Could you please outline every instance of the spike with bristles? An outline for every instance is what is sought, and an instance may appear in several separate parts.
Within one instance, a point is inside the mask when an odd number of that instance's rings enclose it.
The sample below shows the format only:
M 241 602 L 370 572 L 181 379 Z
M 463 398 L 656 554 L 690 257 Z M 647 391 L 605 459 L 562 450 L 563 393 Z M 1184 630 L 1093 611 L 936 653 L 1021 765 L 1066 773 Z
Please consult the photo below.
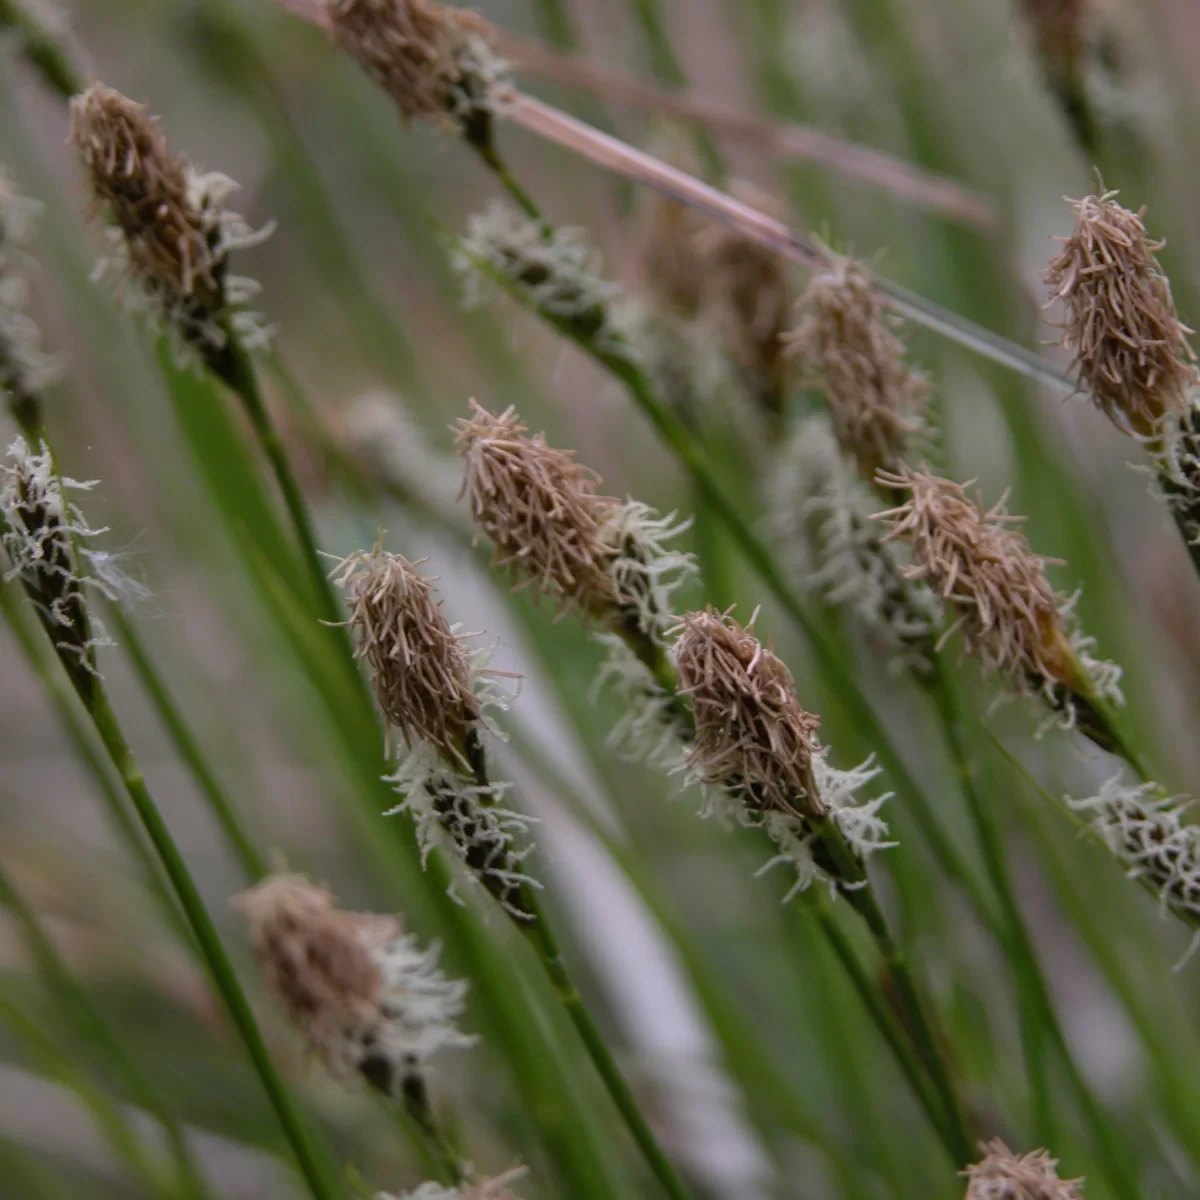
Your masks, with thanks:
M 774 462 L 768 482 L 768 516 L 784 561 L 799 585 L 820 595 L 826 604 L 852 613 L 867 634 L 898 664 L 921 672 L 930 669 L 940 618 L 940 601 L 923 582 L 904 578 L 905 562 L 896 543 L 883 540 L 886 530 L 875 517 L 880 503 L 837 444 L 828 417 L 816 413 L 800 425 Z
M 1056 1172 L 1058 1161 L 1042 1149 L 1021 1155 L 1014 1154 L 1000 1138 L 979 1145 L 984 1152 L 983 1159 L 967 1167 L 962 1173 L 969 1183 L 964 1200 L 1081 1200 L 1083 1179 L 1061 1180 Z
M 879 472 L 879 484 L 909 495 L 905 503 L 881 515 L 889 524 L 888 539 L 903 538 L 912 548 L 912 565 L 905 570 L 908 577 L 925 581 L 958 615 L 941 640 L 961 629 L 967 651 L 977 656 L 985 671 L 1000 673 L 1015 693 L 1044 697 L 1068 725 L 1079 720 L 1084 731 L 1102 742 L 1106 734 L 1092 722 L 1092 698 L 1120 702 L 1119 669 L 1090 657 L 1091 640 L 1082 637 L 1074 627 L 1074 597 L 1063 597 L 1052 588 L 1046 576 L 1047 560 L 1036 554 L 1023 534 L 1011 526 L 1021 519 L 1006 512 L 1004 497 L 986 513 L 957 482 L 905 467 L 897 473 Z
M 890 328 L 872 280 L 863 265 L 848 257 L 834 257 L 830 267 L 814 275 L 799 303 L 802 319 L 787 339 L 789 352 L 799 359 L 808 377 L 824 389 L 836 438 L 843 451 L 855 460 L 862 479 L 871 481 L 879 468 L 896 469 L 910 451 L 914 439 L 923 427 L 923 411 L 928 391 L 926 380 L 906 364 L 904 344 Z
M 787 897 L 821 879 L 833 889 L 861 887 L 861 880 L 846 879 L 823 850 L 813 823 L 828 816 L 859 862 L 886 846 L 887 826 L 876 814 L 888 795 L 861 805 L 856 792 L 879 773 L 868 761 L 849 773 L 831 768 L 816 733 L 820 719 L 802 708 L 789 669 L 753 632 L 754 618 L 746 627 L 711 608 L 682 616 L 674 649 L 680 695 L 689 699 L 694 715 L 694 731 L 687 766 L 689 778 L 707 790 L 703 814 L 765 830 L 780 851 L 763 869 L 785 862 L 796 870 L 796 882 Z
M 242 306 L 258 290 L 254 282 L 229 274 L 229 253 L 257 244 L 272 232 L 270 226 L 256 232 L 226 206 L 237 185 L 219 173 L 201 174 L 185 158 L 173 152 L 148 109 L 99 82 L 71 101 L 71 140 L 79 150 L 97 206 L 106 209 L 114 224 L 115 261 L 131 276 L 161 322 L 219 376 L 231 382 L 236 376 L 227 351 L 230 329 L 252 347 L 268 336 L 256 317 Z
M 405 120 L 426 120 L 440 125 L 461 126 L 502 106 L 511 86 L 507 65 L 492 52 L 496 32 L 481 16 L 431 0 L 325 0 L 331 36 L 395 102 Z
M 1135 213 L 1116 202 L 1117 191 L 1101 191 L 1071 203 L 1076 215 L 1075 229 L 1047 270 L 1046 281 L 1053 290 L 1049 304 L 1061 300 L 1065 307 L 1062 343 L 1071 352 L 1080 387 L 1117 426 L 1142 438 L 1153 438 L 1161 433 L 1166 416 L 1185 409 L 1189 392 L 1196 384 L 1195 353 L 1187 340 L 1192 331 L 1179 321 L 1168 281 L 1155 256 L 1165 243 L 1151 239 L 1143 223 L 1144 208 Z
M 455 1023 L 464 1011 L 467 984 L 447 978 L 438 967 L 439 944 L 422 949 L 414 936 L 403 934 L 399 919 L 338 910 L 329 892 L 296 875 L 270 876 L 236 899 L 249 924 L 253 946 L 266 986 L 299 1029 L 312 1052 L 335 1074 L 359 1073 L 373 1088 L 394 1096 L 408 1078 L 422 1075 L 441 1050 L 472 1046 L 477 1039 L 460 1033 Z
M 525 1167 L 517 1167 L 491 1179 L 476 1179 L 467 1184 L 457 1187 L 448 1187 L 435 1182 L 428 1182 L 421 1185 L 414 1191 L 398 1196 L 381 1193 L 374 1200 L 517 1200 L 508 1187 L 528 1174 Z

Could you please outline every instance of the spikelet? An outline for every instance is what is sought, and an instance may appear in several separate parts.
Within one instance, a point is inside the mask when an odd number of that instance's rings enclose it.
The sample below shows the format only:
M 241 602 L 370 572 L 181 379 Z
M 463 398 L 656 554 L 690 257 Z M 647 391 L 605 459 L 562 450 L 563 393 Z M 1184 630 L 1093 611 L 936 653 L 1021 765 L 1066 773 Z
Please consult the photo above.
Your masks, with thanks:
M 356 552 L 338 564 L 333 573 L 337 583 L 346 590 L 350 625 L 357 634 L 356 656 L 369 664 L 377 703 L 388 726 L 400 730 L 406 749 L 389 779 L 402 799 L 388 814 L 406 813 L 414 820 L 424 860 L 433 849 L 443 847 L 458 857 L 473 880 L 482 884 L 512 915 L 530 916 L 520 896 L 524 885 L 537 885 L 519 866 L 532 847 L 514 844 L 528 833 L 528 819 L 502 806 L 508 784 L 489 778 L 483 739 L 493 728 L 486 710 L 505 706 L 508 697 L 496 686 L 486 663 L 491 649 L 467 650 L 464 636 L 448 624 L 428 579 L 420 574 L 415 564 L 376 545 L 370 553 Z
M 27 283 L 19 268 L 20 247 L 30 239 L 40 206 L 19 194 L 9 176 L 0 167 L 0 393 L 9 392 L 12 404 L 36 404 L 41 392 L 58 378 L 59 370 L 57 362 L 42 350 L 39 329 L 27 310 L 28 294 Z
M 464 484 L 476 528 L 495 544 L 496 561 L 563 608 L 574 606 L 619 636 L 596 635 L 610 652 L 597 683 L 615 682 L 627 707 L 614 736 L 631 755 L 661 757 L 661 751 L 677 734 L 677 707 L 656 678 L 651 665 L 663 657 L 674 592 L 695 574 L 694 559 L 669 545 L 688 527 L 672 514 L 662 516 L 636 500 L 619 501 L 598 494 L 599 476 L 577 462 L 573 453 L 548 446 L 543 435 L 532 436 L 511 407 L 497 417 L 473 402 L 471 418 L 460 419 L 457 446 L 465 462 Z
M 1113 855 L 1126 867 L 1129 877 L 1143 882 L 1159 899 L 1163 909 L 1175 913 L 1200 932 L 1200 827 L 1183 820 L 1193 802 L 1190 798 L 1166 796 L 1155 783 L 1125 784 L 1119 774 L 1107 780 L 1095 795 L 1079 799 L 1065 797 L 1067 806 L 1084 817 Z M 1183 961 L 1195 951 L 1200 936 L 1198 932 Z
M 0 544 L 7 559 L 6 580 L 19 580 L 71 681 L 85 702 L 90 700 L 98 677 L 95 650 L 111 643 L 91 613 L 88 592 L 94 590 L 109 600 L 127 602 L 147 595 L 146 589 L 123 575 L 117 556 L 88 546 L 88 540 L 108 531 L 91 528 L 81 510 L 69 499 L 68 492 L 89 492 L 97 481 L 82 482 L 60 476 L 44 443 L 36 454 L 20 436 L 9 447 L 8 460 L 0 465 L 0 512 L 3 516 Z
M 526 1168 L 518 1167 L 490 1179 L 476 1180 L 462 1187 L 450 1188 L 435 1182 L 428 1182 L 421 1185 L 414 1191 L 398 1196 L 381 1193 L 376 1196 L 376 1200 L 516 1200 L 515 1195 L 509 1189 L 509 1185 L 524 1177 L 527 1173 Z
M 791 576 L 801 588 L 817 593 L 827 605 L 852 613 L 873 643 L 879 646 L 896 665 L 920 671 L 930 670 L 941 614 L 939 600 L 923 582 L 904 577 L 905 561 L 896 542 L 883 540 L 887 529 L 875 518 L 879 499 L 860 478 L 854 463 L 839 448 L 828 416 L 815 413 L 799 426 L 772 464 L 767 487 L 767 510 L 771 531 Z
M 261 344 L 268 335 L 256 316 L 242 307 L 258 290 L 255 282 L 230 275 L 227 262 L 232 251 L 256 245 L 272 232 L 270 226 L 256 232 L 226 206 L 237 185 L 219 173 L 200 174 L 185 158 L 173 152 L 148 109 L 98 82 L 71 101 L 71 140 L 79 150 L 97 208 L 106 209 L 114 224 L 114 257 L 102 267 L 117 265 L 135 281 L 156 318 L 189 350 L 221 377 L 231 382 L 236 376 L 227 348 L 230 327 L 250 346 Z
M 476 729 L 482 715 L 466 650 L 446 620 L 430 582 L 405 558 L 385 552 L 378 543 L 370 553 L 356 552 L 340 563 L 335 572 L 337 584 L 345 590 L 350 623 L 357 635 L 356 657 L 366 660 L 371 670 L 376 702 L 389 727 L 398 729 L 408 747 L 423 739 L 444 753 L 466 759 L 468 735 Z
M 601 258 L 583 230 L 571 227 L 553 228 L 526 217 L 499 201 L 469 219 L 466 236 L 453 245 L 451 267 L 466 280 L 468 305 L 478 304 L 486 286 L 496 284 L 489 271 L 519 288 L 536 310 L 570 335 L 611 354 L 629 355 L 630 351 L 616 305 L 622 289 L 603 278 Z
M 833 864 L 822 854 L 811 821 L 829 816 L 860 861 L 887 845 L 887 826 L 877 814 L 887 795 L 865 804 L 858 803 L 857 792 L 879 773 L 869 761 L 849 773 L 831 768 L 817 737 L 819 718 L 802 709 L 789 668 L 753 633 L 754 617 L 746 627 L 711 608 L 681 617 L 674 649 L 680 695 L 690 698 L 694 716 L 694 734 L 688 761 L 689 780 L 707 789 L 703 815 L 765 830 L 780 851 L 762 870 L 784 862 L 794 868 L 797 879 L 787 898 L 820 879 L 832 888 L 857 886 L 839 878 Z
M 520 576 L 538 592 L 563 605 L 576 604 L 587 614 L 600 615 L 616 605 L 617 591 L 608 569 L 612 554 L 602 535 L 617 500 L 597 494 L 598 475 L 576 462 L 574 452 L 548 447 L 544 435 L 528 436 L 528 429 L 511 406 L 497 417 L 472 400 L 470 418 L 459 418 L 456 447 L 465 465 L 464 488 L 476 526 L 496 546 L 496 562 Z
M 1061 344 L 1071 352 L 1080 387 L 1120 429 L 1148 439 L 1161 432 L 1165 417 L 1186 408 L 1188 391 L 1196 383 L 1195 354 L 1187 340 L 1191 331 L 1178 320 L 1169 283 L 1154 255 L 1165 243 L 1150 238 L 1143 223 L 1144 208 L 1135 213 L 1118 204 L 1115 191 L 1102 190 L 1072 203 L 1076 216 L 1076 227 L 1048 268 L 1045 281 L 1053 290 L 1049 303 L 1061 300 L 1066 305 Z
M 1001 1139 L 979 1144 L 986 1157 L 961 1172 L 969 1182 L 964 1200 L 1081 1200 L 1083 1179 L 1060 1180 L 1057 1173 L 1058 1160 L 1053 1158 L 1043 1149 L 1020 1155 L 1014 1154 Z
M 327 0 L 326 7 L 332 39 L 392 98 L 406 121 L 424 120 L 450 128 L 464 128 L 474 119 L 500 108 L 512 86 L 506 65 L 491 49 L 496 31 L 480 16 L 429 0 Z
M 904 460 L 923 425 L 922 414 L 928 391 L 925 379 L 906 365 L 904 344 L 890 329 L 865 266 L 847 257 L 834 257 L 831 267 L 814 275 L 799 304 L 802 320 L 786 339 L 789 353 L 799 359 L 809 379 L 824 388 L 838 444 L 856 462 L 861 478 L 871 481 L 880 468 L 895 470 Z
M 739 231 L 722 224 L 713 224 L 696 235 L 697 252 L 706 279 L 707 305 L 723 335 L 731 356 L 746 373 L 755 393 L 773 406 L 779 405 L 787 374 L 785 338 L 795 297 L 788 265 L 777 253 Z M 731 191 L 738 200 L 776 216 L 779 205 L 743 181 L 735 181 Z
M 1064 598 L 1054 591 L 1045 575 L 1047 560 L 1034 553 L 1024 535 L 1010 526 L 1021 519 L 1005 512 L 1005 496 L 987 513 L 968 497 L 962 484 L 905 467 L 897 473 L 879 472 L 880 484 L 909 494 L 908 501 L 880 516 L 891 524 L 888 539 L 903 538 L 911 544 L 913 563 L 906 571 L 907 577 L 926 581 L 959 615 L 942 640 L 961 629 L 967 650 L 977 656 L 985 672 L 999 672 L 1013 691 L 1025 695 L 1042 695 L 1068 725 L 1077 721 L 1087 734 L 1101 740 L 1103 733 L 1090 725 L 1088 696 L 1097 696 L 1119 703 L 1119 669 L 1090 657 L 1091 642 L 1074 630 L 1073 598 Z
M 273 875 L 235 900 L 249 924 L 254 951 L 266 986 L 304 1036 L 310 1050 L 336 1075 L 357 1074 L 383 1093 L 394 1095 L 408 1077 L 423 1075 L 433 1058 L 445 1049 L 470 1047 L 477 1040 L 460 1032 L 455 1024 L 465 1009 L 466 983 L 448 979 L 438 967 L 440 948 L 436 942 L 423 950 L 413 935 L 404 935 L 398 918 L 339 911 L 329 893 L 297 875 Z

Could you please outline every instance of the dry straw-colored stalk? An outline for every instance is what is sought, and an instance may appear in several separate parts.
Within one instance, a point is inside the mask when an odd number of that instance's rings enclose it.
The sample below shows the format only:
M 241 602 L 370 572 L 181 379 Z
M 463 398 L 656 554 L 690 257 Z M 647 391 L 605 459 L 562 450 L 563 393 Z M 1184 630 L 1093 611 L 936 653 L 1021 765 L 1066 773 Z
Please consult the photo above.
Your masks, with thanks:
M 448 979 L 437 968 L 438 947 L 421 950 L 397 918 L 338 910 L 330 893 L 299 876 L 279 875 L 270 877 L 239 897 L 236 903 L 246 917 L 264 984 L 304 1036 L 309 1049 L 335 1074 L 357 1073 L 376 1089 L 390 1095 L 410 1076 L 421 1074 L 434 1054 L 444 1048 L 469 1046 L 475 1040 L 460 1033 L 454 1023 L 464 1009 L 465 985 Z
M 968 1182 L 965 1200 L 1081 1200 L 1083 1179 L 1061 1180 L 1056 1171 L 1059 1162 L 1042 1149 L 1020 1155 L 1014 1154 L 1001 1139 L 994 1139 L 980 1146 L 986 1155 L 982 1160 L 966 1168 L 963 1174 Z
M 1101 191 L 1071 203 L 1076 215 L 1076 227 L 1048 268 L 1046 281 L 1053 290 L 1050 303 L 1061 300 L 1065 307 L 1061 342 L 1071 352 L 1080 387 L 1088 391 L 1097 406 L 1121 429 L 1149 439 L 1161 433 L 1166 416 L 1186 410 L 1188 391 L 1196 384 L 1195 354 L 1187 340 L 1191 330 L 1178 319 L 1168 280 L 1155 256 L 1165 243 L 1151 239 L 1143 223 L 1144 208 L 1134 212 L 1116 202 L 1117 191 Z
M 727 790 L 759 809 L 770 809 L 805 816 L 822 816 L 824 807 L 813 777 L 813 758 L 819 747 L 816 734 L 820 719 L 801 707 L 789 668 L 746 627 L 711 608 L 682 616 L 675 651 L 680 694 L 690 699 L 694 715 L 695 733 L 688 766 L 700 782 Z
M 890 327 L 869 272 L 861 263 L 846 257 L 836 257 L 829 268 L 815 273 L 800 301 L 801 321 L 786 339 L 789 353 L 798 359 L 808 379 L 824 388 L 836 437 L 843 450 L 854 459 L 863 478 L 871 481 L 879 469 L 894 470 L 903 462 L 922 426 L 922 413 L 928 393 L 927 381 L 905 362 L 905 345 Z
M 881 515 L 891 524 L 887 539 L 903 538 L 911 544 L 913 563 L 906 571 L 910 578 L 923 579 L 957 610 L 958 618 L 950 630 L 961 629 L 968 651 L 977 655 L 986 670 L 999 672 L 1018 692 L 1042 691 L 1055 683 L 1074 693 L 1087 688 L 1063 620 L 1064 601 L 1049 584 L 1044 570 L 1048 561 L 1034 553 L 1024 535 L 1011 527 L 1019 518 L 1006 513 L 1004 498 L 987 512 L 969 498 L 962 484 L 905 466 L 895 473 L 880 472 L 879 483 L 909 495 L 907 502 Z

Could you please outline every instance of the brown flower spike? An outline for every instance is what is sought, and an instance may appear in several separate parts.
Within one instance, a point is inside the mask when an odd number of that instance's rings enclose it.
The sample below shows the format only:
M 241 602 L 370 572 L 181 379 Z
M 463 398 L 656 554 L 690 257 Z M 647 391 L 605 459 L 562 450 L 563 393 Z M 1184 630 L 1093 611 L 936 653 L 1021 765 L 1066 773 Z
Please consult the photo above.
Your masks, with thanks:
M 173 153 L 150 110 L 99 82 L 71 101 L 71 140 L 80 150 L 96 200 L 107 205 L 128 246 L 131 266 L 140 281 L 156 294 L 169 294 L 171 299 L 188 298 L 198 311 L 214 313 L 223 306 L 223 285 L 210 243 L 212 231 L 190 195 L 187 160 Z
M 820 750 L 816 735 L 820 719 L 802 709 L 790 671 L 782 661 L 754 635 L 752 629 L 711 608 L 681 617 L 676 652 L 680 694 L 691 698 L 696 732 L 688 764 L 701 782 L 726 789 L 758 810 L 773 810 L 803 816 L 821 816 L 825 810 L 813 776 L 813 755 Z
M 359 63 L 372 79 L 394 100 L 406 120 L 425 119 L 439 124 L 468 112 L 473 103 L 485 101 L 486 80 L 476 78 L 469 57 L 491 37 L 492 29 L 481 17 L 430 0 L 326 0 L 331 33 L 337 44 Z
M 910 494 L 906 503 L 881 515 L 892 524 L 886 539 L 904 538 L 912 544 L 913 565 L 905 572 L 911 578 L 927 580 L 933 589 L 957 608 L 960 616 L 954 628 L 961 628 L 968 650 L 978 655 L 985 669 L 1003 673 L 1017 691 L 1042 690 L 1049 681 L 1075 693 L 1085 687 L 1062 617 L 1063 599 L 1052 589 L 1045 575 L 1046 560 L 1035 554 L 1023 534 L 1009 527 L 1020 518 L 1006 514 L 1003 500 L 985 514 L 958 483 L 906 467 L 895 473 L 880 472 L 877 478 L 882 485 Z
M 979 1162 L 968 1167 L 962 1174 L 969 1182 L 964 1200 L 1081 1200 L 1083 1179 L 1060 1180 L 1056 1171 L 1057 1161 L 1043 1149 L 1016 1156 L 1000 1138 L 980 1145 L 986 1156 Z
M 438 946 L 420 950 L 412 936 L 403 936 L 399 918 L 345 912 L 335 907 L 331 894 L 300 876 L 275 874 L 237 898 L 236 903 L 246 917 L 264 983 L 303 1034 L 311 1050 L 335 1073 L 356 1072 L 375 1088 L 390 1095 L 401 1082 L 420 1075 L 428 1060 L 442 1048 L 470 1046 L 474 1040 L 461 1034 L 453 1023 L 464 1009 L 465 984 L 446 978 L 437 967 Z
M 913 437 L 922 429 L 921 413 L 927 396 L 927 382 L 906 365 L 904 343 L 890 330 L 866 268 L 850 258 L 837 258 L 830 269 L 814 276 L 799 303 L 802 319 L 786 340 L 790 354 L 800 359 L 806 372 L 824 388 L 838 443 L 855 461 L 863 478 L 870 481 L 879 469 L 895 470 L 907 455 Z
M 338 566 L 337 581 L 346 590 L 349 622 L 358 635 L 356 656 L 367 660 L 371 670 L 376 701 L 389 726 L 399 730 L 410 749 L 416 741 L 425 740 L 453 758 L 463 755 L 481 717 L 480 702 L 475 692 L 468 654 L 448 623 L 428 579 L 419 574 L 418 567 L 401 556 L 388 553 L 377 545 L 371 553 L 355 553 Z
M 1116 192 L 1102 192 L 1071 203 L 1076 213 L 1075 229 L 1047 270 L 1046 283 L 1054 289 L 1049 304 L 1061 299 L 1065 304 L 1062 344 L 1073 353 L 1080 386 L 1089 391 L 1096 405 L 1120 428 L 1146 438 L 1157 435 L 1167 414 L 1186 409 L 1188 389 L 1196 383 L 1195 354 L 1187 339 L 1191 332 L 1177 317 L 1170 286 L 1154 255 L 1165 243 L 1150 239 L 1143 223 L 1144 208 L 1134 213 L 1116 202 Z
M 528 429 L 511 407 L 497 417 L 472 401 L 470 418 L 459 419 L 456 446 L 465 463 L 464 487 L 476 526 L 495 543 L 498 563 L 524 576 L 539 592 L 557 601 L 574 602 L 589 615 L 601 615 L 611 610 L 619 599 L 609 569 L 614 553 L 604 537 L 607 522 L 619 505 L 615 499 L 597 495 L 598 475 L 576 462 L 574 452 L 548 447 L 543 434 L 527 437 Z

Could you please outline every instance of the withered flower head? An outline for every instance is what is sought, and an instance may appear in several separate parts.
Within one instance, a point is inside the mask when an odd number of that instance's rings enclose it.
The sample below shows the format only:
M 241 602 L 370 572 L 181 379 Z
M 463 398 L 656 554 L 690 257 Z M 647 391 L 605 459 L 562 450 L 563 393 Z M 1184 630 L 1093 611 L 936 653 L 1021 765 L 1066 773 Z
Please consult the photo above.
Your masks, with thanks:
M 494 31 L 482 17 L 430 0 L 326 0 L 333 39 L 392 97 L 406 120 L 423 119 L 439 123 L 462 122 L 475 112 L 491 108 L 506 68 L 489 50 Z
M 474 686 L 469 655 L 447 621 L 429 580 L 421 575 L 414 564 L 377 546 L 370 553 L 356 552 L 335 568 L 336 582 L 346 590 L 349 623 L 357 633 L 357 657 L 365 659 L 371 668 L 376 701 L 389 726 L 399 729 L 408 747 L 421 740 L 453 756 L 461 754 L 482 713 Z
M 863 478 L 870 481 L 879 468 L 896 469 L 909 451 L 913 437 L 922 429 L 921 413 L 928 393 L 925 379 L 906 365 L 904 344 L 889 327 L 869 275 L 863 265 L 850 258 L 837 257 L 829 269 L 814 275 L 799 304 L 803 319 L 787 339 L 789 353 L 799 358 L 810 377 L 824 388 L 836 437 L 843 450 L 854 459 Z
M 680 694 L 689 697 L 693 706 L 695 731 L 689 766 L 701 782 L 726 789 L 757 810 L 772 810 L 804 815 L 819 815 L 825 810 L 813 777 L 813 759 L 819 748 L 816 734 L 820 719 L 802 709 L 789 668 L 746 627 L 710 607 L 681 617 L 675 650 Z
M 979 1147 L 986 1152 L 981 1161 L 968 1167 L 963 1173 L 968 1182 L 965 1200 L 1081 1200 L 1083 1179 L 1060 1180 L 1056 1172 L 1057 1161 L 1043 1149 L 1020 1155 L 1014 1154 L 1001 1139 L 995 1139 Z
M 1188 390 L 1196 383 L 1195 355 L 1187 339 L 1192 331 L 1178 320 L 1169 283 L 1154 255 L 1165 243 L 1150 239 L 1143 223 L 1144 208 L 1134 213 L 1117 203 L 1115 191 L 1102 191 L 1071 203 L 1076 213 L 1076 227 L 1048 268 L 1045 281 L 1054 290 L 1049 303 L 1062 299 L 1066 308 L 1061 344 L 1073 353 L 1080 386 L 1090 393 L 1096 405 L 1120 428 L 1146 438 L 1159 433 L 1165 416 L 1186 408 Z
M 696 235 L 696 247 L 707 281 L 709 300 L 734 360 L 749 373 L 756 389 L 762 392 L 781 389 L 786 379 L 786 347 L 784 342 L 794 301 L 794 292 L 787 262 L 771 249 L 724 224 L 714 224 Z M 732 190 L 737 199 L 771 214 L 778 206 L 769 198 L 743 182 L 736 182 Z
M 420 1072 L 439 1049 L 472 1045 L 473 1039 L 460 1033 L 454 1023 L 464 1009 L 465 984 L 448 979 L 437 967 L 438 946 L 421 950 L 412 936 L 404 936 L 398 918 L 346 912 L 335 907 L 331 894 L 296 875 L 271 876 L 235 901 L 248 921 L 253 947 L 266 986 L 303 1034 L 311 1050 L 335 1073 L 357 1072 L 373 1086 L 389 1095 L 404 1078 Z
M 498 563 L 525 577 L 539 592 L 557 600 L 576 603 L 586 612 L 597 616 L 616 603 L 617 593 L 609 568 L 614 553 L 603 535 L 618 501 L 596 494 L 599 476 L 576 461 L 574 452 L 549 447 L 542 433 L 529 438 L 528 429 L 511 407 L 497 416 L 472 401 L 470 417 L 458 420 L 457 448 L 465 463 L 464 487 L 476 525 L 496 546 Z
M 1046 560 L 1034 553 L 1024 535 L 1010 526 L 1020 519 L 1006 513 L 1003 499 L 987 513 L 968 497 L 962 484 L 905 467 L 895 474 L 879 472 L 879 483 L 910 495 L 904 504 L 881 515 L 890 522 L 889 539 L 901 537 L 911 543 L 913 563 L 906 573 L 912 578 L 927 580 L 934 590 L 957 609 L 959 616 L 954 627 L 962 630 L 968 650 L 978 655 L 985 669 L 998 671 L 1019 691 L 1039 690 L 1052 681 L 1072 692 L 1083 691 L 1083 683 L 1062 615 L 1064 600 L 1051 587 L 1045 575 Z
M 71 101 L 71 141 L 78 147 L 96 203 L 106 208 L 119 233 L 118 252 L 131 274 L 164 321 L 218 373 L 227 376 L 231 368 L 220 352 L 228 339 L 222 323 L 227 316 L 249 344 L 267 336 L 252 314 L 236 311 L 258 288 L 253 282 L 228 275 L 228 252 L 255 245 L 270 233 L 270 226 L 256 233 L 225 206 L 236 185 L 220 173 L 199 174 L 184 157 L 173 153 L 149 109 L 98 82 Z
M 509 1185 L 524 1177 L 528 1173 L 525 1167 L 517 1167 L 491 1179 L 478 1179 L 457 1188 L 448 1188 L 439 1183 L 429 1182 L 421 1185 L 415 1191 L 396 1197 L 381 1193 L 375 1200 L 516 1200 L 514 1193 L 509 1190 Z

